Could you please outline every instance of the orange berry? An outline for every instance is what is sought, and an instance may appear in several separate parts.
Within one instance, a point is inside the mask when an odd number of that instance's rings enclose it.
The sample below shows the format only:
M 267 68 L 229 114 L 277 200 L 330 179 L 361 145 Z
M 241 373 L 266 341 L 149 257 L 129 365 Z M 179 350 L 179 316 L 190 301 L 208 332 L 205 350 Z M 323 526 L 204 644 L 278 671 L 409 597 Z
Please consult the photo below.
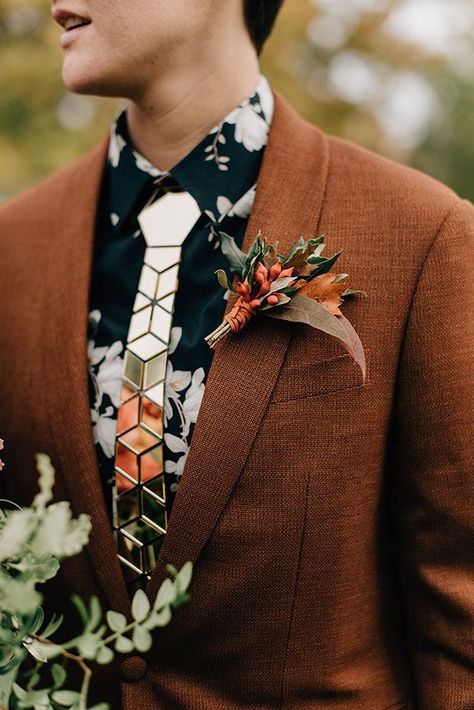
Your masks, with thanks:
M 277 295 L 273 294 L 269 296 L 267 300 L 269 305 L 271 305 L 273 306 L 278 304 L 279 300 Z
M 279 277 L 281 273 L 282 269 L 282 266 L 280 261 L 278 261 L 271 267 L 270 272 L 270 280 L 272 281 Z

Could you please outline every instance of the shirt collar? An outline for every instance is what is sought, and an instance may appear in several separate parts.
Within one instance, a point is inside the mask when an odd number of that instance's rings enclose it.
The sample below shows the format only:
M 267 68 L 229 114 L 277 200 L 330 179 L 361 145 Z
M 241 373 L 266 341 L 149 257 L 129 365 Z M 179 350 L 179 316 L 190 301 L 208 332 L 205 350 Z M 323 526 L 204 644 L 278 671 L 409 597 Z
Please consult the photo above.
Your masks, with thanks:
M 274 102 L 272 91 L 266 78 L 261 74 L 258 83 L 251 95 L 238 104 L 220 123 L 212 128 L 205 138 L 168 172 L 160 171 L 135 150 L 128 133 L 126 109 L 121 109 L 112 126 L 109 144 L 108 165 L 110 192 L 110 208 L 112 224 L 118 229 L 142 209 L 152 190 L 154 182 L 162 176 L 170 175 L 195 198 L 202 212 L 206 213 L 211 222 L 219 222 L 228 214 L 246 215 L 250 210 L 256 182 L 272 119 Z

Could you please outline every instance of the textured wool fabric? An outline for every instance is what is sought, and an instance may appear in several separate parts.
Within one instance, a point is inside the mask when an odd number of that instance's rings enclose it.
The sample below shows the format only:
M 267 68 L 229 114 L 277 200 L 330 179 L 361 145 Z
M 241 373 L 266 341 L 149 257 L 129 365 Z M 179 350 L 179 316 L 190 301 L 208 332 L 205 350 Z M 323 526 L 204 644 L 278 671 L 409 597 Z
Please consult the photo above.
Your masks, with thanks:
M 108 699 L 114 709 L 337 710 L 471 710 L 474 706 L 474 554 L 474 318 L 474 208 L 440 183 L 307 125 L 276 93 L 275 112 L 244 244 L 247 248 L 259 228 L 270 240 L 279 240 L 282 254 L 298 236 L 325 233 L 328 253 L 342 249 L 337 271 L 349 273 L 348 286 L 364 290 L 369 296 L 344 303 L 342 309 L 361 337 L 367 355 L 367 381 L 334 339 L 304 326 L 257 317 L 242 334 L 223 341 L 217 348 L 167 534 L 148 592 L 155 595 L 169 561 L 178 567 L 190 558 L 196 563 L 190 601 L 158 635 L 152 652 L 96 671 L 96 700 Z M 0 431 L 6 442 L 5 493 L 28 504 L 37 486 L 32 457 L 36 451 L 48 451 L 58 471 L 57 499 L 71 498 L 75 511 L 92 514 L 93 532 L 88 550 L 68 562 L 51 587 L 56 608 L 67 609 L 70 593 L 98 594 L 103 604 L 130 615 L 130 605 L 118 566 L 100 488 L 88 409 L 86 354 L 87 300 L 98 189 L 107 145 L 105 141 L 86 157 L 0 208 Z M 70 611 L 67 620 L 73 630 L 76 618 Z

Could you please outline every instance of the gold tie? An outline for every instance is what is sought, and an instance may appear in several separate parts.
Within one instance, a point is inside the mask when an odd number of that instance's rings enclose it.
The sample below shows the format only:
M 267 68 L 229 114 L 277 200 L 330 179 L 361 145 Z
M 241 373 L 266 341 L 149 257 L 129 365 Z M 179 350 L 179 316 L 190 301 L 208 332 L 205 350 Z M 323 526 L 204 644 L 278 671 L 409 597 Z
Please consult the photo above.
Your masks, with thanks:
M 181 256 L 181 245 L 201 214 L 198 204 L 189 193 L 175 190 L 180 188 L 168 178 L 156 180 L 159 186 L 137 218 L 147 245 L 125 349 L 123 379 L 116 434 L 113 505 L 113 523 L 119 557 L 126 582 L 143 586 L 153 568 L 168 526 L 163 454 L 165 385 L 168 351 Z M 165 194 L 153 203 L 155 196 L 164 190 Z

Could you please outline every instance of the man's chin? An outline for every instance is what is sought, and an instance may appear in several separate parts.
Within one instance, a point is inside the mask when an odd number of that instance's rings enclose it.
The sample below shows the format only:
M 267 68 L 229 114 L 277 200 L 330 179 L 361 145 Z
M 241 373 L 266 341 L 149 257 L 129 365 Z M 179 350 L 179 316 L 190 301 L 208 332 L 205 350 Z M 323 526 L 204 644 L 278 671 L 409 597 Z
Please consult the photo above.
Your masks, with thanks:
M 112 81 L 105 76 L 79 66 L 65 60 L 63 65 L 62 76 L 63 82 L 67 89 L 74 93 L 90 95 L 114 97 L 115 96 L 120 96 L 120 94 Z

